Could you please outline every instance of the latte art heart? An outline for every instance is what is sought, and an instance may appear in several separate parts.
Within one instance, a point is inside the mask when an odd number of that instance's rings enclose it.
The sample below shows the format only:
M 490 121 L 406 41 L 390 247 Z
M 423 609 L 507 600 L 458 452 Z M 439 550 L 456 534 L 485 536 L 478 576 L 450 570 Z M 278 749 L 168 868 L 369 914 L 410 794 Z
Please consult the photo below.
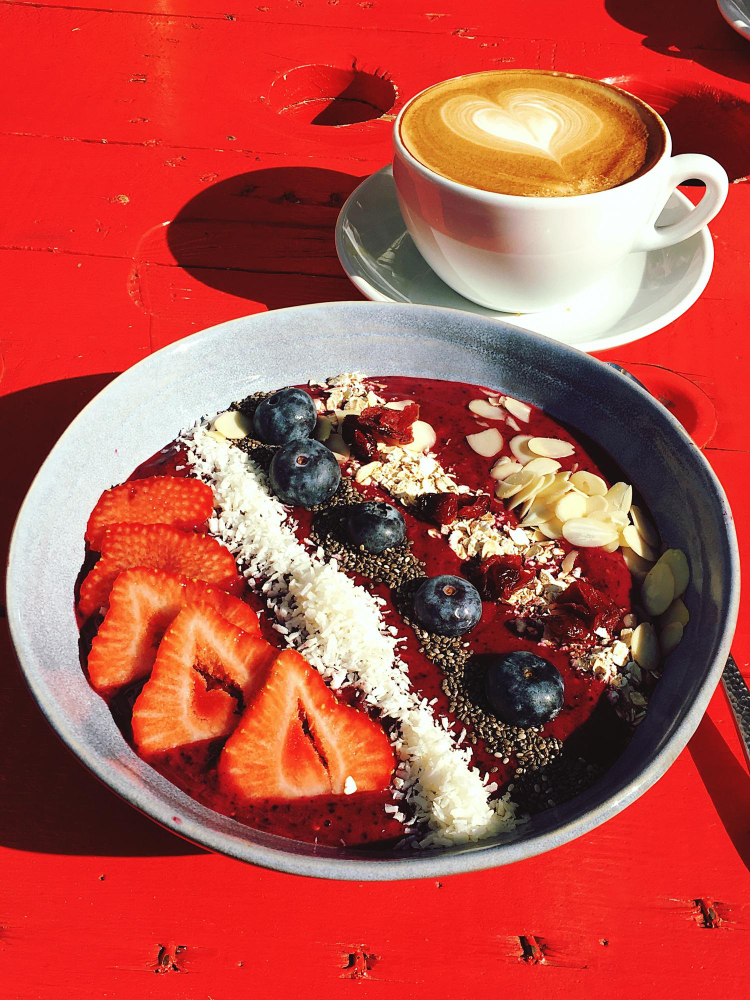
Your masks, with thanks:
M 446 102 L 441 111 L 444 124 L 460 138 L 486 146 L 540 155 L 560 163 L 563 158 L 596 138 L 603 126 L 594 111 L 576 100 L 531 90 L 515 90 L 499 93 L 494 101 L 480 96 L 468 95 L 454 98 Z
M 627 93 L 603 82 L 554 71 L 516 69 L 483 71 L 444 81 L 419 94 L 404 111 L 398 133 L 407 151 L 431 171 L 465 185 L 492 192 L 529 197 L 565 197 L 607 190 L 635 177 L 664 152 L 664 130 L 655 114 Z

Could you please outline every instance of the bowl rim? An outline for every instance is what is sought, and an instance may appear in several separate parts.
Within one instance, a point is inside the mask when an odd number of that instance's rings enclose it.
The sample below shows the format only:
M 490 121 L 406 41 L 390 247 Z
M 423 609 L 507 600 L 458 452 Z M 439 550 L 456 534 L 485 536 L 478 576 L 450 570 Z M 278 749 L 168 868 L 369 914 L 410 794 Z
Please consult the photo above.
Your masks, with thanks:
M 650 407 L 658 407 L 660 415 L 694 452 L 722 508 L 728 555 L 725 574 L 729 581 L 729 596 L 712 664 L 678 726 L 645 768 L 617 791 L 610 793 L 585 813 L 528 838 L 484 847 L 474 843 L 463 849 L 381 858 L 340 858 L 327 854 L 295 854 L 283 846 L 299 843 L 273 834 L 266 838 L 279 844 L 270 848 L 241 837 L 249 828 L 200 804 L 172 785 L 194 813 L 220 817 L 234 832 L 215 831 L 186 815 L 175 817 L 173 804 L 138 784 L 75 736 L 68 719 L 58 711 L 38 671 L 20 613 L 17 580 L 23 573 L 17 557 L 25 535 L 33 529 L 35 496 L 52 455 L 88 420 L 88 414 L 98 401 L 152 362 L 152 358 L 185 350 L 187 343 L 269 315 L 332 310 L 414 314 L 416 310 L 447 325 L 463 317 L 490 326 L 497 335 L 505 326 L 492 319 L 444 307 L 351 301 L 329 303 L 314 303 L 240 317 L 203 329 L 150 354 L 117 376 L 93 397 L 65 429 L 45 459 L 30 486 L 17 515 L 8 552 L 6 584 L 9 629 L 22 674 L 41 711 L 60 739 L 100 781 L 145 815 L 189 842 L 243 861 L 291 874 L 340 880 L 373 881 L 431 877 L 487 869 L 535 856 L 587 833 L 622 811 L 656 782 L 680 754 L 697 727 L 720 678 L 729 653 L 739 605 L 739 559 L 735 529 L 724 490 L 708 462 L 672 414 L 641 387 L 603 362 L 578 350 L 545 337 L 511 327 L 505 328 L 512 336 L 539 341 L 549 349 L 571 356 L 577 364 L 622 381 Z

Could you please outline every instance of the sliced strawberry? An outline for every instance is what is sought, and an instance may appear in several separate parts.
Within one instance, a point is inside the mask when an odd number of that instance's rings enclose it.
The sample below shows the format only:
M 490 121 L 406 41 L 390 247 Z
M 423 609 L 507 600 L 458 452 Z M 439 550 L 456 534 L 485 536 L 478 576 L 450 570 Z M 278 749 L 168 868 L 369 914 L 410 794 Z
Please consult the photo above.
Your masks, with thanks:
M 393 751 L 382 727 L 363 713 L 338 701 L 315 669 L 293 650 L 284 650 L 273 663 L 266 683 L 246 709 L 239 725 L 225 745 L 218 764 L 220 778 L 225 787 L 239 799 L 247 801 L 275 797 L 286 799 L 344 793 L 347 778 L 351 778 L 359 791 L 378 791 L 388 787 L 394 767 Z
M 183 531 L 172 526 L 159 524 L 147 525 L 125 524 L 115 526 L 105 531 L 101 544 L 102 556 L 83 581 L 80 592 L 79 609 L 82 616 L 87 617 L 100 608 L 106 608 L 113 583 L 124 569 L 140 567 L 166 571 L 210 583 L 222 590 L 238 593 L 242 585 L 231 553 L 211 537 Z
M 87 666 L 92 685 L 100 691 L 110 691 L 150 674 L 159 645 L 168 626 L 185 606 L 199 601 L 211 605 L 228 621 L 249 634 L 259 634 L 260 628 L 258 618 L 251 608 L 242 601 L 204 583 L 162 571 L 139 568 L 123 571 L 115 580 L 109 599 L 109 610 L 92 643 Z
M 213 513 L 214 501 L 211 487 L 196 479 L 161 476 L 127 482 L 103 492 L 89 518 L 85 537 L 91 547 L 98 551 L 105 530 L 115 524 L 129 523 L 146 524 L 156 523 L 169 524 L 182 529 L 192 529 L 202 524 Z
M 159 647 L 151 675 L 135 703 L 132 718 L 133 738 L 141 751 L 151 753 L 228 735 L 239 721 L 237 699 L 221 686 L 209 685 L 209 680 L 234 690 L 245 699 L 251 698 L 262 684 L 277 653 L 276 649 L 256 635 L 250 635 L 230 623 L 208 604 L 195 603 L 182 610 L 168 629 Z

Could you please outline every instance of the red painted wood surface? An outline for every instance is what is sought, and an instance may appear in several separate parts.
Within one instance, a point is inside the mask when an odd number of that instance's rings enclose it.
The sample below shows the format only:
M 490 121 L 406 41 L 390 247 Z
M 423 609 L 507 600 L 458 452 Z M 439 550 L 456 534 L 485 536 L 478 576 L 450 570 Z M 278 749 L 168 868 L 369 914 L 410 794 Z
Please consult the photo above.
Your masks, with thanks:
M 716 409 L 717 429 L 705 451 L 734 504 L 744 559 L 749 552 L 748 352 L 750 184 L 750 46 L 724 23 L 712 0 L 585 0 L 564 4 L 557 0 L 271 0 L 233 5 L 229 0 L 82 0 L 75 4 L 0 0 L 0 265 L 2 269 L 0 406 L 6 458 L 0 524 L 4 547 L 18 504 L 43 456 L 70 419 L 111 377 L 147 353 L 205 326 L 246 313 L 308 302 L 357 298 L 334 256 L 333 228 L 339 207 L 359 180 L 388 161 L 391 117 L 408 95 L 441 78 L 486 67 L 537 66 L 621 79 L 665 110 L 679 148 L 710 152 L 724 162 L 734 181 L 727 206 L 713 225 L 716 269 L 703 297 L 687 314 L 656 335 L 606 355 L 626 364 L 678 371 Z M 0 997 L 229 1000 L 241 997 L 485 998 L 502 994 L 524 1000 L 582 997 L 746 998 L 750 993 L 747 959 L 750 924 L 750 784 L 725 700 L 718 692 L 693 740 L 663 780 L 624 813 L 576 843 L 510 868 L 427 882 L 374 885 L 325 883 L 272 873 L 206 854 L 158 828 L 97 783 L 53 736 L 27 692 L 3 634 L 0 715 Z M 353 67 L 387 82 L 352 82 L 350 95 L 375 104 L 330 102 Z M 750 622 L 744 609 L 733 648 L 741 668 L 750 676 Z M 371 113 L 377 117 L 339 128 L 312 122 L 350 120 Z M 382 107 L 391 80 L 395 106 Z

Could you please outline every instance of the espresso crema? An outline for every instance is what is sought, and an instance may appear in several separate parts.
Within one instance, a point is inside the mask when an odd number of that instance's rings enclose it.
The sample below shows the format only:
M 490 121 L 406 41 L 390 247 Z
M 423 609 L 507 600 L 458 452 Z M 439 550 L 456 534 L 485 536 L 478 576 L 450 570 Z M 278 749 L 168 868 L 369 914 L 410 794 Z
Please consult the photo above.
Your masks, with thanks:
M 664 133 L 658 118 L 646 106 L 614 87 L 585 78 L 543 71 L 511 70 L 478 73 L 439 83 L 418 96 L 407 108 L 400 122 L 400 137 L 407 150 L 426 167 L 450 179 L 485 191 L 532 197 L 572 196 L 606 190 L 624 183 L 648 169 L 664 151 Z

